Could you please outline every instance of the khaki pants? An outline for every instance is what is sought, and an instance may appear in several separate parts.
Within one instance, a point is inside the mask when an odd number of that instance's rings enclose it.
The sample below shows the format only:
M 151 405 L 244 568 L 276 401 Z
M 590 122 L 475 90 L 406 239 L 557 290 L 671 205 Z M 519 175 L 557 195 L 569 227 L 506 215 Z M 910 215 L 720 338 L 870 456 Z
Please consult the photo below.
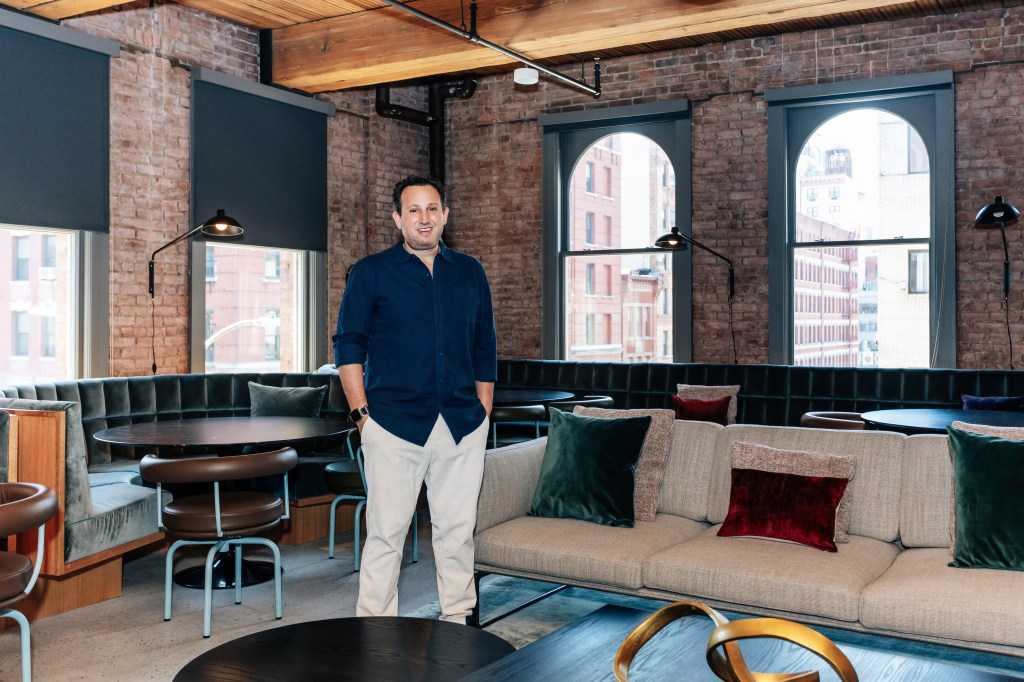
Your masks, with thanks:
M 457 444 L 440 415 L 426 443 L 420 447 L 391 434 L 370 418 L 362 430 L 362 445 L 367 488 L 367 535 L 362 555 L 356 616 L 394 616 L 398 614 L 397 585 L 405 540 L 422 484 L 426 483 L 431 520 L 438 592 L 442 620 L 463 623 L 477 601 L 473 579 L 474 551 L 473 539 L 488 431 L 488 420 Z

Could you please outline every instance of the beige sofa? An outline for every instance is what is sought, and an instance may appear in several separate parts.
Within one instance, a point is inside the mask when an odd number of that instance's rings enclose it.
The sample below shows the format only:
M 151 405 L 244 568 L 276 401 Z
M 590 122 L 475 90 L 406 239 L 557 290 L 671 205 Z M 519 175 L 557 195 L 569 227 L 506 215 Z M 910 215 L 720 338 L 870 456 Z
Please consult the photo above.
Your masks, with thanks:
M 583 521 L 527 517 L 540 470 L 546 438 L 487 452 L 476 539 L 476 569 L 482 572 L 509 575 L 668 600 L 695 598 L 716 607 L 745 613 L 778 616 L 803 622 L 1024 656 L 1024 572 L 949 568 L 951 469 L 946 436 L 912 436 L 880 431 L 848 431 L 676 421 L 656 521 L 638 522 L 633 529 L 609 527 Z M 760 539 L 718 537 L 716 533 L 728 510 L 731 444 L 739 440 L 780 448 L 843 454 L 857 458 L 849 542 L 831 553 L 800 545 Z

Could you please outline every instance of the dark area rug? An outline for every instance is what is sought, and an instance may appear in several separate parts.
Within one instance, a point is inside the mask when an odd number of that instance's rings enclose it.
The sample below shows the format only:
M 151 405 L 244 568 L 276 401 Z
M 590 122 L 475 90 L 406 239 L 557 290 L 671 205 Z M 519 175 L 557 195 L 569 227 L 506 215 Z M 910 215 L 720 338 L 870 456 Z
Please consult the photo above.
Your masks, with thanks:
M 487 627 L 487 631 L 500 636 L 518 649 L 608 604 L 612 604 L 651 611 L 665 606 L 668 602 L 571 587 L 530 606 Z M 837 643 L 980 668 L 1024 679 L 1024 658 L 981 652 L 941 645 L 857 632 L 816 625 L 812 627 Z M 555 584 L 504 576 L 488 576 L 481 581 L 481 622 L 486 621 L 554 588 Z M 438 617 L 439 610 L 436 602 L 408 615 L 423 617 Z M 744 614 L 725 611 L 724 615 L 732 620 L 750 617 Z

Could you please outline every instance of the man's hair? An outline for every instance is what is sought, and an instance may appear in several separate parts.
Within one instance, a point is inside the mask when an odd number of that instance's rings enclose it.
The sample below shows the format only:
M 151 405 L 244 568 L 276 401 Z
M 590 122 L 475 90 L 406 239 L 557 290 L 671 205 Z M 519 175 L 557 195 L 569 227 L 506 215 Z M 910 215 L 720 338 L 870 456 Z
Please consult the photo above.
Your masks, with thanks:
M 409 176 L 395 184 L 392 197 L 395 211 L 400 214 L 402 213 L 401 197 L 403 192 L 407 187 L 414 186 L 431 186 L 437 191 L 440 197 L 442 209 L 446 207 L 446 191 L 443 184 L 431 177 L 413 176 Z

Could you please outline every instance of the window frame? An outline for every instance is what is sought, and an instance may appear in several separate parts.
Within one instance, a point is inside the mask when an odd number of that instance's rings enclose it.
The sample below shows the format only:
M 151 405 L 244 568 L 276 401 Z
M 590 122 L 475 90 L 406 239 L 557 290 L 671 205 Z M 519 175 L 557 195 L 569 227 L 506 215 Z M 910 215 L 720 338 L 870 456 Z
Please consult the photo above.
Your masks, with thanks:
M 326 254 L 318 251 L 307 251 L 291 249 L 297 251 L 301 272 L 297 297 L 296 314 L 302 316 L 297 328 L 296 348 L 301 349 L 298 355 L 299 366 L 292 371 L 303 372 L 312 372 L 322 365 L 327 355 L 327 347 L 325 330 L 327 322 L 326 301 L 326 288 L 322 285 L 326 278 Z M 192 243 L 191 264 L 190 333 L 189 372 L 206 373 L 205 331 L 206 327 L 205 265 L 207 245 L 216 246 L 216 242 L 197 241 Z M 267 249 L 281 249 L 285 247 L 260 246 Z
M 541 354 L 544 359 L 564 359 L 566 331 L 564 310 L 565 262 L 568 257 L 586 255 L 617 255 L 643 253 L 643 249 L 610 249 L 597 252 L 582 250 L 568 251 L 570 218 L 567 197 L 575 163 L 590 146 L 605 136 L 620 133 L 637 133 L 650 138 L 660 146 L 673 165 L 675 186 L 675 225 L 686 234 L 691 234 L 691 155 L 692 117 L 689 99 L 678 100 L 542 115 L 537 120 L 543 131 L 543 190 L 542 307 Z M 674 362 L 690 362 L 692 357 L 692 250 L 671 252 L 673 285 L 672 304 L 673 332 L 672 349 Z
M 808 135 L 824 122 L 845 111 L 867 107 L 882 109 L 900 116 L 916 128 L 929 150 L 932 188 L 932 227 L 930 235 L 922 240 L 906 239 L 908 245 L 917 241 L 927 242 L 930 254 L 929 366 L 955 368 L 956 364 L 954 153 L 954 116 L 953 75 L 951 71 L 935 72 L 769 90 L 764 91 L 768 114 L 769 335 L 768 360 L 770 364 L 791 364 L 793 360 L 793 260 L 797 203 L 793 191 L 797 156 Z M 870 245 L 870 241 L 860 240 L 855 245 Z

